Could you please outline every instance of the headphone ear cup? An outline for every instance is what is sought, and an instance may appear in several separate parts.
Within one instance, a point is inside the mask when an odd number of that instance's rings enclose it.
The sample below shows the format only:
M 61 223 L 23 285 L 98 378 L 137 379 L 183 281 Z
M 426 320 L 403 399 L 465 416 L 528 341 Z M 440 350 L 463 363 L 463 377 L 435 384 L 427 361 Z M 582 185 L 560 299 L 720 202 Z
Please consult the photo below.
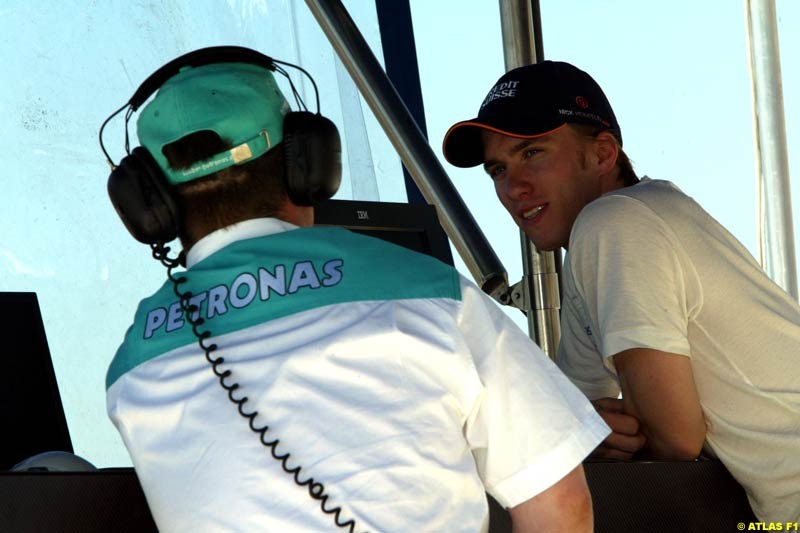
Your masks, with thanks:
M 145 244 L 165 243 L 176 239 L 178 231 L 178 210 L 177 205 L 169 189 L 163 173 L 152 156 L 145 148 L 137 147 L 129 155 L 122 159 L 119 165 L 111 173 L 108 180 L 108 193 L 114 207 L 126 227 L 134 238 Z
M 287 188 L 290 199 L 297 205 L 312 206 L 333 196 L 338 190 L 341 180 L 341 143 L 338 131 L 334 123 L 321 115 L 305 111 L 288 113 L 284 118 L 284 129 L 283 138 L 285 158 L 285 172 Z

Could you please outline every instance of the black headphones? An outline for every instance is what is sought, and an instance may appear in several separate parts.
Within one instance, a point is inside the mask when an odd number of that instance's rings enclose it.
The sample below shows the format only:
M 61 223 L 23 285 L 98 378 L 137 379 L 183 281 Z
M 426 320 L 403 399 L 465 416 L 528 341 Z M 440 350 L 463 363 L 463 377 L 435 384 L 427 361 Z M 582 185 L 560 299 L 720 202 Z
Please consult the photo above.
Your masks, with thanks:
M 113 205 L 131 235 L 139 241 L 147 244 L 166 243 L 178 237 L 179 211 L 170 186 L 163 172 L 146 148 L 140 147 L 129 150 L 128 122 L 135 111 L 168 80 L 186 66 L 196 67 L 216 63 L 250 63 L 283 75 L 288 79 L 293 95 L 300 110 L 287 113 L 284 118 L 283 135 L 286 186 L 290 199 L 297 205 L 310 206 L 334 196 L 341 182 L 341 144 L 338 131 L 332 121 L 317 113 L 309 112 L 282 64 L 299 70 L 310 79 L 315 91 L 319 112 L 319 95 L 313 78 L 301 67 L 274 59 L 248 48 L 233 46 L 219 46 L 200 49 L 176 58 L 160 68 L 143 82 L 127 103 L 105 120 L 99 131 L 101 148 L 112 168 L 108 181 L 108 192 Z M 126 109 L 125 121 L 126 125 L 125 147 L 128 154 L 115 166 L 104 147 L 102 137 L 105 126 L 114 116 Z

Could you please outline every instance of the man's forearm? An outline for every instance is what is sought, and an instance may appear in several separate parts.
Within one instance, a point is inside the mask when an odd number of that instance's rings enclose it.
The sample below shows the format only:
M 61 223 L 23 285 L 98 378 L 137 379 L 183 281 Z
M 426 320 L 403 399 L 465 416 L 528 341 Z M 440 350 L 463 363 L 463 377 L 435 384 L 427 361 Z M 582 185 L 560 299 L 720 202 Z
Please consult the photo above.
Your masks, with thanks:
M 579 532 L 588 533 L 593 532 L 593 514 L 591 498 L 582 467 L 580 464 L 567 475 L 545 491 L 515 507 L 509 509 L 512 521 L 512 532 L 517 533 L 527 533 L 539 531 L 573 533 Z

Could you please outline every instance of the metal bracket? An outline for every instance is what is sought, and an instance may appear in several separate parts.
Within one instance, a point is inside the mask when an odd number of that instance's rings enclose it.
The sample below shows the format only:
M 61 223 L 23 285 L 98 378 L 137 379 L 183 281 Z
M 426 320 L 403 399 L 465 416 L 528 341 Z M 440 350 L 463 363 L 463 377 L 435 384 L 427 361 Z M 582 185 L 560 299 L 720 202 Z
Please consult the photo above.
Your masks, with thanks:
M 526 287 L 527 285 L 525 278 L 516 283 L 510 287 L 510 301 L 506 304 L 521 310 L 526 315 L 530 312 L 531 308 L 529 296 L 530 291 L 528 291 Z

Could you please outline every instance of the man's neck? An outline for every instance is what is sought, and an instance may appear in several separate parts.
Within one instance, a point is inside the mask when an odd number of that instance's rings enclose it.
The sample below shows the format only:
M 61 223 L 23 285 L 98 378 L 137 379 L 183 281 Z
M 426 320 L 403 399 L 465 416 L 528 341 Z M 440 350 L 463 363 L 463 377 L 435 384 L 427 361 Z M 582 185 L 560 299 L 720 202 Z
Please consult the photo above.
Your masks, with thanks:
M 282 207 L 279 212 L 267 215 L 255 213 L 251 216 L 233 217 L 227 218 L 223 221 L 217 224 L 209 224 L 207 219 L 202 221 L 195 220 L 193 223 L 186 224 L 187 229 L 181 234 L 181 243 L 184 250 L 188 250 L 198 241 L 207 235 L 225 227 L 228 227 L 246 220 L 265 217 L 274 218 L 285 221 L 300 227 L 308 227 L 313 226 L 314 220 L 314 212 L 313 207 L 305 206 L 299 206 L 287 200 Z
M 278 217 L 279 218 L 285 221 L 301 227 L 309 227 L 314 225 L 314 211 L 313 207 L 305 206 L 299 206 L 288 200 L 284 205 Z

